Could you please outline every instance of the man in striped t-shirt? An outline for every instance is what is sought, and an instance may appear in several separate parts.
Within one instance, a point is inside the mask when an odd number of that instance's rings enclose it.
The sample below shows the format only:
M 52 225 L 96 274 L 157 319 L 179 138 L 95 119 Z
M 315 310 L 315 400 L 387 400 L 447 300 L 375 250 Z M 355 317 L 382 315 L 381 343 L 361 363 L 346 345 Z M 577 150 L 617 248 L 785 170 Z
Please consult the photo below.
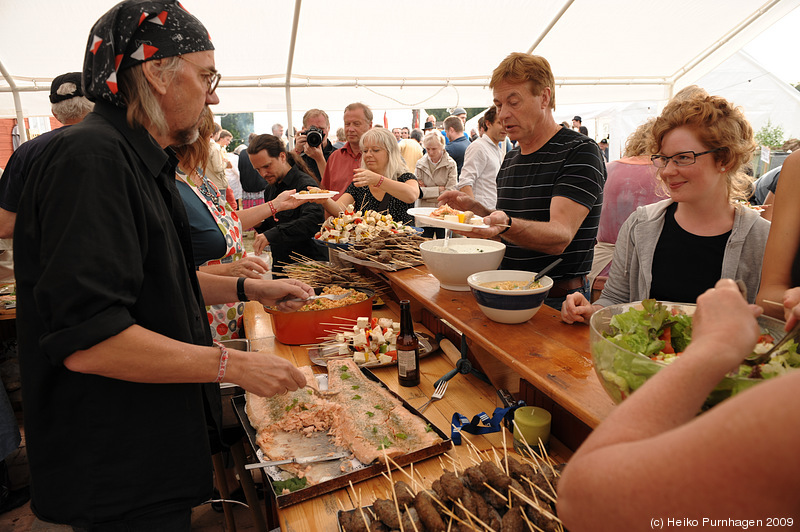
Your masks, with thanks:
M 543 57 L 513 52 L 494 70 L 490 85 L 498 112 L 497 118 L 502 122 L 510 139 L 517 142 L 517 147 L 506 155 L 497 177 L 497 210 L 489 211 L 465 194 L 455 191 L 446 191 L 438 201 L 485 216 L 490 228 L 473 230 L 469 236 L 488 238 L 500 235 L 507 247 L 501 269 L 513 269 L 537 272 L 557 258 L 564 260 L 548 274 L 555 280 L 546 303 L 559 310 L 566 294 L 578 291 L 589 297 L 589 286 L 585 275 L 590 271 L 602 202 L 602 192 L 606 177 L 605 165 L 600 149 L 594 141 L 577 132 L 561 127 L 552 116 L 555 108 L 554 78 L 548 62 Z

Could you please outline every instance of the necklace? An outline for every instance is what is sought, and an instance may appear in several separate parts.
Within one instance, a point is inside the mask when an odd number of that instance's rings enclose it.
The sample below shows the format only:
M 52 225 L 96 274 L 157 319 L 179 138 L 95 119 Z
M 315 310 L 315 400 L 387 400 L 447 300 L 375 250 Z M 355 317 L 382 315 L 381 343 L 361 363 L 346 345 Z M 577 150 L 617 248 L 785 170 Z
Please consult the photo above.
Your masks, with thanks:
M 181 169 L 177 169 L 178 175 L 188 184 L 197 188 L 200 193 L 208 200 L 212 202 L 217 207 L 219 207 L 219 195 L 210 183 L 207 177 L 202 173 L 196 170 L 187 176 Z M 201 178 L 201 183 L 197 185 L 193 176 L 197 176 Z

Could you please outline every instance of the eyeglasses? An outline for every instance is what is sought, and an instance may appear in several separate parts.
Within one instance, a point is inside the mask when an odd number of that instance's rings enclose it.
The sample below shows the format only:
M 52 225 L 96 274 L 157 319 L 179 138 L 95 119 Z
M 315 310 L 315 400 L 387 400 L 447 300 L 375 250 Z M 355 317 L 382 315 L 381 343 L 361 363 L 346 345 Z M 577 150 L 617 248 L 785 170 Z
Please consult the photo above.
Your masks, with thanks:
M 207 68 L 187 59 L 181 55 L 178 55 L 178 58 L 183 60 L 193 65 L 206 72 L 203 76 L 208 84 L 208 94 L 213 95 L 221 79 L 221 75 L 220 73 Z
M 676 166 L 686 166 L 694 164 L 696 162 L 696 158 L 702 155 L 712 153 L 724 149 L 721 147 L 698 153 L 691 151 L 680 152 L 672 156 L 656 155 L 651 155 L 651 160 L 653 165 L 658 168 L 665 168 L 671 159 L 674 162 Z

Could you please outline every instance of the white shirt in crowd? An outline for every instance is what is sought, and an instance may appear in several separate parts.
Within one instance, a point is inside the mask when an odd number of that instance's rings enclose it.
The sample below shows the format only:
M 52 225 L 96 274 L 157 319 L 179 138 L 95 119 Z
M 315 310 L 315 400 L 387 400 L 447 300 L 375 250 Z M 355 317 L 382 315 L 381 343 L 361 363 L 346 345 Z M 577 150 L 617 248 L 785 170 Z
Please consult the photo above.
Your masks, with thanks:
M 458 190 L 466 186 L 471 186 L 475 199 L 488 210 L 495 210 L 497 197 L 496 177 L 505 156 L 505 151 L 491 140 L 488 135 L 484 134 L 467 148 L 462 169 L 457 186 Z

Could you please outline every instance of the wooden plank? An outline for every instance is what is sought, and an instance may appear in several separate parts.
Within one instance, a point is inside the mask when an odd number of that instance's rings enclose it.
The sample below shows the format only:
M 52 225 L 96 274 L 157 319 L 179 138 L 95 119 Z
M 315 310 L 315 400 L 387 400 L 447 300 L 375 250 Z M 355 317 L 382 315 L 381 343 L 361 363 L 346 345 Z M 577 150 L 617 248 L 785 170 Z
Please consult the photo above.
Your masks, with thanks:
M 440 289 L 439 282 L 422 267 L 394 272 L 381 272 L 396 293 L 410 298 L 439 317 L 447 320 L 469 337 L 471 342 L 493 356 L 532 385 L 552 398 L 569 412 L 590 427 L 594 427 L 607 416 L 614 405 L 595 376 L 589 351 L 588 328 L 583 325 L 567 325 L 560 321 L 560 313 L 545 306 L 529 321 L 523 324 L 511 325 L 493 322 L 483 315 L 470 292 L 458 292 Z

